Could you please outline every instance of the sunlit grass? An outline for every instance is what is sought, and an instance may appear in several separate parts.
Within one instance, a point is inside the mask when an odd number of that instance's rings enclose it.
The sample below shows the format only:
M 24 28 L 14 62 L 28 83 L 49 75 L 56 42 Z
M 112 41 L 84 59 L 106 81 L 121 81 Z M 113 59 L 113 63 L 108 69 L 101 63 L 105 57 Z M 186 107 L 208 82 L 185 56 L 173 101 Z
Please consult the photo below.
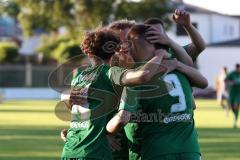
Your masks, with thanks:
M 0 159 L 17 160 L 55 160 L 59 159 L 63 145 L 63 143 L 59 137 L 60 129 L 68 127 L 68 123 L 60 120 L 56 117 L 54 112 L 56 101 L 45 100 L 43 101 L 38 100 L 34 101 L 7 101 L 0 105 Z M 232 129 L 232 121 L 233 117 L 231 113 L 227 118 L 223 109 L 213 100 L 197 100 L 197 108 L 195 112 L 196 125 L 199 133 L 199 139 L 204 160 L 239 160 L 240 154 L 239 150 L 240 146 L 240 129 Z

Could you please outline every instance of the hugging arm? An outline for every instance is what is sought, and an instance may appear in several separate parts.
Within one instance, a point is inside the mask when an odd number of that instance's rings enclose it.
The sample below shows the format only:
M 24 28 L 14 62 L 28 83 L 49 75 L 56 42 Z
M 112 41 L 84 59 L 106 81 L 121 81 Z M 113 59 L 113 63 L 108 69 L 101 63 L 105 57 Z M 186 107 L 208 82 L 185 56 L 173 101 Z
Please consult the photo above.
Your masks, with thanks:
M 172 41 L 170 45 L 171 49 L 173 50 L 176 55 L 177 59 L 183 63 L 189 66 L 193 66 L 193 62 L 192 59 L 185 50 L 185 49 L 172 40 L 170 41 Z
M 138 98 L 137 100 L 138 95 L 139 94 L 130 87 L 124 87 L 121 97 L 121 102 L 119 106 L 119 110 L 117 114 L 109 121 L 106 127 L 107 131 L 110 133 L 114 133 L 118 131 L 119 130 L 123 129 L 123 128 L 131 119 L 132 114 L 136 113 L 138 108 Z
M 168 71 L 177 70 L 182 73 L 187 77 L 190 82 L 192 86 L 200 88 L 206 88 L 208 85 L 208 83 L 205 77 L 196 69 L 187 65 L 183 64 L 183 63 L 178 61 L 175 59 L 171 60 L 164 60 L 162 64 L 164 66 L 169 69 L 168 70 Z
M 115 133 L 120 130 L 124 128 L 123 127 L 130 121 L 131 116 L 131 112 L 124 110 L 120 110 L 108 123 L 106 127 L 106 130 L 110 133 L 112 134 Z
M 154 75 L 158 73 L 158 69 L 161 63 L 163 58 L 168 56 L 167 52 L 163 50 L 156 50 L 155 52 L 155 56 L 145 64 L 137 69 L 123 70 L 121 68 L 117 67 L 113 68 L 115 69 L 110 70 L 110 75 L 113 82 L 114 83 L 121 86 L 131 86 L 140 85 L 145 83 L 149 81 Z

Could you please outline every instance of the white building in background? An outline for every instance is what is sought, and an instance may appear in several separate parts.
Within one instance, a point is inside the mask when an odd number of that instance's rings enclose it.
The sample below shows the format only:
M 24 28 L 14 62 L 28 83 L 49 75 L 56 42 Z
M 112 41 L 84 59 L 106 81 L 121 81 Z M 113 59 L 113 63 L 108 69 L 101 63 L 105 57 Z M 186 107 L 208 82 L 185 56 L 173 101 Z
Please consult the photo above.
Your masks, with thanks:
M 219 72 L 219 71 L 224 65 L 231 71 L 234 67 L 236 63 L 240 63 L 240 18 L 221 14 L 206 9 L 183 3 L 180 0 L 178 3 L 174 3 L 175 8 L 179 8 L 187 10 L 191 15 L 191 20 L 192 24 L 196 27 L 204 39 L 207 44 L 207 48 L 199 57 L 197 61 L 198 68 L 203 75 L 205 75 L 209 82 L 209 87 L 214 87 L 215 82 L 215 78 Z M 186 44 L 190 43 L 190 40 L 186 33 L 181 26 L 173 25 L 171 29 L 167 32 L 169 36 L 182 45 L 186 45 Z
M 236 40 L 230 41 L 225 42 L 212 44 L 207 47 L 199 57 L 198 60 L 198 67 L 201 73 L 208 79 L 209 85 L 211 87 L 213 87 L 215 83 L 216 77 L 222 67 L 225 66 L 227 67 L 229 71 L 231 71 L 235 68 L 235 64 L 240 62 L 240 39 Z
M 22 44 L 20 48 L 19 49 L 19 54 L 27 56 L 30 56 L 35 54 L 36 50 L 39 46 L 40 42 L 40 36 L 38 35 L 34 35 L 28 38 L 29 37 L 23 37 L 22 40 Z

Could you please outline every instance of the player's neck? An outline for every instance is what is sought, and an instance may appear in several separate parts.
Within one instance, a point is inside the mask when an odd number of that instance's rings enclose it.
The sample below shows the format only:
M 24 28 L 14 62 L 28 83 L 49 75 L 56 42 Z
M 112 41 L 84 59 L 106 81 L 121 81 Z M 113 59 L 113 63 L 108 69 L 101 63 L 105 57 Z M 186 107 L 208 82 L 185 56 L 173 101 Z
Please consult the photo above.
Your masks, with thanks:
M 110 64 L 110 60 L 104 60 L 104 64 L 108 64 L 109 65 Z
M 89 57 L 91 64 L 91 66 L 96 66 L 100 65 L 104 63 L 103 60 L 100 59 L 95 57 Z
M 148 60 L 153 57 L 152 51 L 150 50 L 143 50 L 139 53 L 137 53 L 136 60 L 136 62 L 144 62 Z

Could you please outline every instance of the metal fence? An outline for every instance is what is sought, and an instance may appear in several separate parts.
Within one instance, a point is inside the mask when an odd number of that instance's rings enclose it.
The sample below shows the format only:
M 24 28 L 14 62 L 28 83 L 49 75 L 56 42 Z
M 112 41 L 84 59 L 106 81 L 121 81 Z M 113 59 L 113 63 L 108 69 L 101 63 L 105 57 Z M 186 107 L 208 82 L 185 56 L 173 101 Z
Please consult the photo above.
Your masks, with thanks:
M 56 66 L 37 66 L 29 64 L 25 64 L 27 65 L 0 65 L 0 87 L 48 87 L 48 78 L 51 72 L 56 69 Z M 62 79 L 58 79 L 58 81 L 62 81 Z

